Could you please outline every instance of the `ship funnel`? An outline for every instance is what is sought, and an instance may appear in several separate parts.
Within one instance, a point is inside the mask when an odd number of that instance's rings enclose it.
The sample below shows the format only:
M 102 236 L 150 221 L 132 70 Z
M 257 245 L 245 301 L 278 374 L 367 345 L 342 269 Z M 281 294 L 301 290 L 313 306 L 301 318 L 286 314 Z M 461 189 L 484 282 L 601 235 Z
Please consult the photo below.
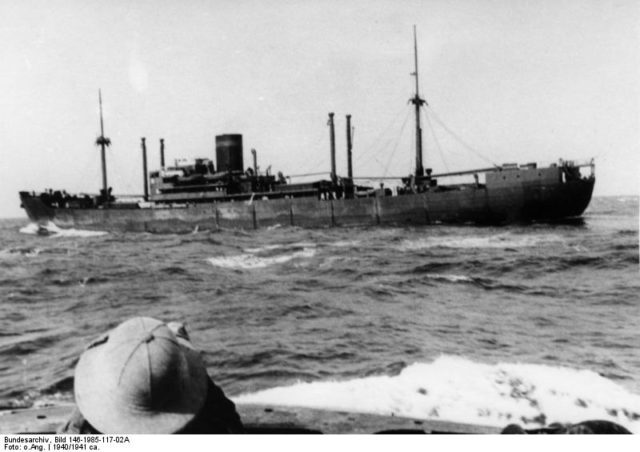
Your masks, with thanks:
M 242 134 L 226 134 L 216 136 L 216 162 L 218 171 L 229 171 L 233 172 L 237 171 L 244 172 L 243 157 L 243 151 Z

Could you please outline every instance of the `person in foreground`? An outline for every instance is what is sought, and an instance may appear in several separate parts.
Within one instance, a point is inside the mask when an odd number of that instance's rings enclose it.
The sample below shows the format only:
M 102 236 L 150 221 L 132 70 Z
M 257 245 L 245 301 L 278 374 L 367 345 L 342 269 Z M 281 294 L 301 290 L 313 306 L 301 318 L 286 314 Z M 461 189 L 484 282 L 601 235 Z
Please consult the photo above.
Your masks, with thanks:
M 176 323 L 166 324 L 156 319 L 145 317 L 135 317 L 122 323 L 102 337 L 91 343 L 81 356 L 75 370 L 74 388 L 76 408 L 68 421 L 57 432 L 63 434 L 101 433 L 110 434 L 160 434 L 179 433 L 192 434 L 243 433 L 243 427 L 234 405 L 214 383 L 209 376 L 198 352 L 193 348 L 183 325 Z

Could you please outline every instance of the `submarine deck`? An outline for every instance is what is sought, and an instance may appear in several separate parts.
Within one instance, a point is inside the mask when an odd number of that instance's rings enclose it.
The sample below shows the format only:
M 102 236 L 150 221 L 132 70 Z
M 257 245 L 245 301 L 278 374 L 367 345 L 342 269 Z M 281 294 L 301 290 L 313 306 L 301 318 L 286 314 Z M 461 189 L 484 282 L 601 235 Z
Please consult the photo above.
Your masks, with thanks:
M 339 411 L 329 411 L 309 408 L 246 404 L 237 404 L 236 408 L 243 422 L 247 434 L 303 434 L 308 433 L 341 434 L 402 433 L 429 434 L 496 434 L 502 430 L 497 427 L 468 424 L 436 420 L 424 420 L 401 417 Z M 73 405 L 67 404 L 39 408 L 15 409 L 0 412 L 0 428 L 4 434 L 53 434 L 69 417 L 73 409 Z

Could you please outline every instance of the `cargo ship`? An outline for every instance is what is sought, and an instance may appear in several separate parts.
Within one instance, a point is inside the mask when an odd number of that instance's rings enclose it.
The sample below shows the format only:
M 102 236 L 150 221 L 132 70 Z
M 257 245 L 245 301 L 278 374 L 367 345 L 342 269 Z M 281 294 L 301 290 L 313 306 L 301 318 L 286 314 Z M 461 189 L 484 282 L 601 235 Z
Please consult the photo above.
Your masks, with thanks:
M 419 91 L 417 42 L 414 28 L 415 95 L 409 100 L 415 111 L 415 169 L 407 177 L 385 178 L 400 181 L 397 187 L 359 184 L 353 174 L 351 117 L 347 114 L 347 176 L 338 176 L 336 169 L 334 114 L 329 112 L 331 170 L 327 177 L 310 182 L 294 183 L 280 172 L 275 175 L 258 169 L 256 151 L 252 149 L 253 165 L 245 169 L 242 134 L 216 135 L 215 159 L 203 158 L 188 162 L 176 160 L 173 165 L 165 165 L 164 142 L 160 140 L 160 170 L 147 171 L 146 142 L 142 138 L 143 176 L 143 194 L 136 199 L 114 196 L 107 182 L 105 150 L 111 142 L 104 134 L 101 93 L 99 93 L 101 134 L 95 142 L 101 147 L 102 167 L 102 188 L 97 195 L 69 195 L 63 190 L 47 190 L 41 193 L 20 191 L 21 204 L 30 219 L 43 227 L 51 221 L 58 227 L 73 227 L 91 230 L 154 232 L 185 232 L 226 228 L 255 229 L 279 225 L 315 228 L 345 226 L 461 224 L 484 224 L 499 225 L 518 222 L 559 221 L 580 218 L 590 202 L 595 181 L 595 162 L 579 163 L 563 160 L 545 167 L 534 163 L 497 165 L 487 168 L 438 174 L 423 166 L 421 111 L 426 104 Z M 470 179 L 464 183 L 447 183 L 462 177 Z

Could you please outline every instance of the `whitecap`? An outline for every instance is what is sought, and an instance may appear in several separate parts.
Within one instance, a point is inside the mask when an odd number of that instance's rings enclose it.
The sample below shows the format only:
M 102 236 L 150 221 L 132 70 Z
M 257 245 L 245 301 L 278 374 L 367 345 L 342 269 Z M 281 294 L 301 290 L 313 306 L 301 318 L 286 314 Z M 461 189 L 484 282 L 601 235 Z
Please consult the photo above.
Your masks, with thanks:
M 108 233 L 103 231 L 81 230 L 72 228 L 70 229 L 64 229 L 60 228 L 52 222 L 50 221 L 45 224 L 30 223 L 19 230 L 20 233 L 35 235 L 45 235 L 53 237 L 94 237 L 106 235 Z
M 254 254 L 258 254 L 278 250 L 283 250 L 299 248 L 303 248 L 307 249 L 315 248 L 316 244 L 309 242 L 294 242 L 296 243 L 284 244 L 278 244 L 266 245 L 261 247 L 251 248 L 247 248 L 243 250 L 247 253 Z
M 40 229 L 40 226 L 36 223 L 29 223 L 29 224 L 19 229 L 19 232 L 25 234 L 36 235 Z
M 442 280 L 450 282 L 474 282 L 473 278 L 466 276 L 462 275 L 448 274 L 425 274 L 424 276 L 429 279 L 438 280 Z
M 439 236 L 405 240 L 400 243 L 397 248 L 401 251 L 411 251 L 436 248 L 474 249 L 475 248 L 483 249 L 492 248 L 498 249 L 515 248 L 525 248 L 538 246 L 542 244 L 551 244 L 564 243 L 564 239 L 561 236 L 552 234 L 514 234 L 506 233 L 488 236 L 478 236 L 464 237 L 451 235 L 447 236 Z
M 306 248 L 302 250 L 287 254 L 282 254 L 277 256 L 263 257 L 257 256 L 252 253 L 247 253 L 231 256 L 214 257 L 207 259 L 210 264 L 217 267 L 232 269 L 252 269 L 265 268 L 273 265 L 285 263 L 297 259 L 312 258 L 315 254 L 315 249 L 311 248 Z

